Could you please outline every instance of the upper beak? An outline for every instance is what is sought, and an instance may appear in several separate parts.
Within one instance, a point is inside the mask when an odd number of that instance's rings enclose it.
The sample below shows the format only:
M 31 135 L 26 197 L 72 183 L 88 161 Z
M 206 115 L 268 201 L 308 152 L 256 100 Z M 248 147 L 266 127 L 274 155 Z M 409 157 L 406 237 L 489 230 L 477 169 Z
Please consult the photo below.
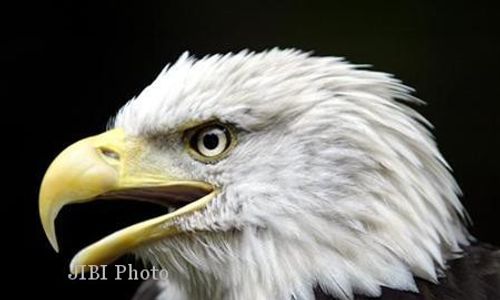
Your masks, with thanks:
M 127 137 L 123 129 L 114 129 L 102 134 L 81 140 L 65 149 L 50 165 L 42 181 L 39 197 L 39 213 L 44 230 L 53 248 L 58 251 L 54 222 L 61 208 L 67 204 L 86 202 L 101 198 L 110 198 L 112 195 L 147 201 L 183 202 L 188 204 L 169 214 L 147 220 L 118 231 L 83 249 L 72 260 L 70 269 L 74 274 L 80 270 L 78 266 L 107 264 L 140 245 L 180 233 L 173 221 L 180 217 L 204 208 L 214 196 L 216 192 L 213 186 L 203 182 L 183 180 L 157 168 L 154 164 L 147 159 L 148 149 L 147 141 L 137 138 Z

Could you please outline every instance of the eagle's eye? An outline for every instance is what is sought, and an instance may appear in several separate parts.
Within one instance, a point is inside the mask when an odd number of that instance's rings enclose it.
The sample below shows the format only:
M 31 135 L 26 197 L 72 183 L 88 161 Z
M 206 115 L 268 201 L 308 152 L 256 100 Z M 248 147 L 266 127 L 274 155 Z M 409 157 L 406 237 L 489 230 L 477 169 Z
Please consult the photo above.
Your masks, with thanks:
M 212 122 L 207 124 L 195 127 L 186 131 L 184 136 L 185 142 L 190 154 L 196 159 L 206 163 L 215 163 L 226 156 L 235 144 L 235 137 L 231 127 L 227 125 L 216 122 Z

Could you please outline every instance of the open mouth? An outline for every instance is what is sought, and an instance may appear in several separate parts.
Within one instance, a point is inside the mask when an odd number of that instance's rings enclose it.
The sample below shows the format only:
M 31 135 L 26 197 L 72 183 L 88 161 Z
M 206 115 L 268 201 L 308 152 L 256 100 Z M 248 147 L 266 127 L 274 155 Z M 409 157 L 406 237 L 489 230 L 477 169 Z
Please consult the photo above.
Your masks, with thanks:
M 176 227 L 176 221 L 180 218 L 188 215 L 205 207 L 215 194 L 215 191 L 210 187 L 201 185 L 197 186 L 190 186 L 179 184 L 175 184 L 170 186 L 147 188 L 138 188 L 106 193 L 96 198 L 103 199 L 117 200 L 122 199 L 142 201 L 153 203 L 168 208 L 169 213 L 131 225 L 115 232 L 90 245 L 79 251 L 71 261 L 70 268 L 71 272 L 76 272 L 83 266 L 84 271 L 88 265 L 101 265 L 108 264 L 125 254 L 130 252 L 136 247 L 181 233 L 180 229 Z
M 146 188 L 132 188 L 121 190 L 108 192 L 96 197 L 96 199 L 112 199 L 131 200 L 148 202 L 162 206 L 168 209 L 169 213 L 171 213 L 209 194 L 213 190 L 210 185 L 205 186 L 201 184 L 199 185 L 188 185 L 180 183 L 181 184 L 175 184 L 168 186 L 162 186 Z
M 70 267 L 71 272 L 76 273 L 86 269 L 91 265 L 102 265 L 109 264 L 123 255 L 132 251 L 137 247 L 174 235 L 181 233 L 181 231 L 176 225 L 177 220 L 205 207 L 215 194 L 215 190 L 208 185 L 202 184 L 190 185 L 185 183 L 180 185 L 176 183 L 168 186 L 163 186 L 147 188 L 133 188 L 105 193 L 94 198 L 96 200 L 110 201 L 121 200 L 130 200 L 147 202 L 162 206 L 168 209 L 168 213 L 163 215 L 146 220 L 121 229 L 84 248 L 75 255 L 71 262 Z
M 183 233 L 178 223 L 179 220 L 205 208 L 217 193 L 217 189 L 205 182 L 182 179 L 156 167 L 144 159 L 145 145 L 144 141 L 135 139 L 127 139 L 122 130 L 114 130 L 82 140 L 70 146 L 57 157 L 48 168 L 41 185 L 39 199 L 39 211 L 44 230 L 53 248 L 59 251 L 54 225 L 56 217 L 63 206 L 75 203 L 83 203 L 97 200 L 106 201 L 122 199 L 151 202 L 168 208 L 169 213 L 140 222 L 117 231 L 88 246 L 77 253 L 70 263 L 70 272 L 75 273 L 87 270 L 86 266 L 107 264 L 143 245 L 175 235 Z

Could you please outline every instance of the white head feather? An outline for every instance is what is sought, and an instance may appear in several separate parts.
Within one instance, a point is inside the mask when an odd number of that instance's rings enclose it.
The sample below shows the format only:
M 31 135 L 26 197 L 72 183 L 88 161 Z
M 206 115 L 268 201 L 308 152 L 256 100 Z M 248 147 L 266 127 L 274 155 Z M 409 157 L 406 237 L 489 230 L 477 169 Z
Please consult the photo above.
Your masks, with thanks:
M 178 221 L 178 226 L 197 233 L 170 238 L 138 250 L 137 255 L 168 270 L 170 275 L 164 297 L 171 299 L 313 299 L 313 288 L 319 286 L 326 292 L 343 299 L 349 299 L 356 293 L 372 296 L 380 295 L 381 286 L 416 291 L 413 275 L 435 282 L 448 259 L 471 239 L 461 222 L 465 213 L 457 197 L 459 189 L 427 128 L 431 127 L 422 116 L 405 104 L 419 102 L 409 94 L 410 89 L 388 74 L 363 70 L 336 57 L 314 57 L 300 51 L 274 49 L 263 53 L 243 52 L 233 54 L 208 56 L 198 61 L 184 53 L 174 65 L 168 66 L 149 87 L 123 107 L 116 117 L 114 126 L 122 127 L 131 135 L 166 137 L 152 147 L 151 157 L 156 163 L 185 177 L 211 183 L 221 187 L 222 192 L 203 212 Z M 176 128 L 187 122 L 215 119 L 238 127 L 238 144 L 228 157 L 216 164 L 204 164 L 193 159 L 185 152 Z

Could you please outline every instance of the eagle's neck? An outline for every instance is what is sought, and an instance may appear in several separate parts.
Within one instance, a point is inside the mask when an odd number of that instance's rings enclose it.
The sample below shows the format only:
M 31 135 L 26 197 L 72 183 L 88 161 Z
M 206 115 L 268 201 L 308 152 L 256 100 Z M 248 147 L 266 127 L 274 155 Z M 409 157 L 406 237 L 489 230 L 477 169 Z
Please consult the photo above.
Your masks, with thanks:
M 413 276 L 419 276 L 431 281 L 436 281 L 436 274 L 426 275 L 425 271 L 410 265 L 411 259 L 398 256 L 377 240 L 369 241 L 363 237 L 344 232 L 333 226 L 325 226 L 322 231 L 312 227 L 302 227 L 303 231 L 310 234 L 295 235 L 292 230 L 288 232 L 279 232 L 248 230 L 229 236 L 220 237 L 215 235 L 203 240 L 197 239 L 170 240 L 165 244 L 159 244 L 153 257 L 151 252 L 138 254 L 150 261 L 155 261 L 170 272 L 169 281 L 165 282 L 164 299 L 211 299 L 232 300 L 269 299 L 314 299 L 314 289 L 318 287 L 339 299 L 351 299 L 357 294 L 372 296 L 380 296 L 384 286 L 397 290 L 410 291 L 418 290 Z M 437 266 L 432 272 L 439 271 Z M 180 298 L 174 295 L 185 295 Z M 412 255 L 419 255 L 417 251 Z
M 472 299 L 481 298 L 496 299 L 500 297 L 499 291 L 496 287 L 500 281 L 500 249 L 483 244 L 465 247 L 463 255 L 459 258 L 450 260 L 449 265 L 437 284 L 421 279 L 416 279 L 419 292 L 404 291 L 383 287 L 381 294 L 377 299 L 443 299 L 449 297 L 456 299 Z M 215 280 L 216 285 L 204 286 L 195 292 L 187 293 L 186 288 L 190 283 L 186 286 L 179 285 L 179 283 L 172 280 L 160 282 L 150 281 L 143 283 L 133 299 L 150 300 L 154 299 L 165 300 L 204 299 L 245 299 L 249 296 L 253 299 L 276 299 L 276 295 L 262 290 L 259 285 L 248 285 L 239 290 L 235 288 L 226 290 Z M 314 289 L 314 294 L 307 296 L 313 300 L 337 300 L 343 298 L 333 296 L 321 286 L 317 285 Z M 375 298 L 362 296 L 358 291 L 353 297 L 357 300 L 366 300 Z M 290 293 L 284 300 L 298 299 L 295 294 Z

